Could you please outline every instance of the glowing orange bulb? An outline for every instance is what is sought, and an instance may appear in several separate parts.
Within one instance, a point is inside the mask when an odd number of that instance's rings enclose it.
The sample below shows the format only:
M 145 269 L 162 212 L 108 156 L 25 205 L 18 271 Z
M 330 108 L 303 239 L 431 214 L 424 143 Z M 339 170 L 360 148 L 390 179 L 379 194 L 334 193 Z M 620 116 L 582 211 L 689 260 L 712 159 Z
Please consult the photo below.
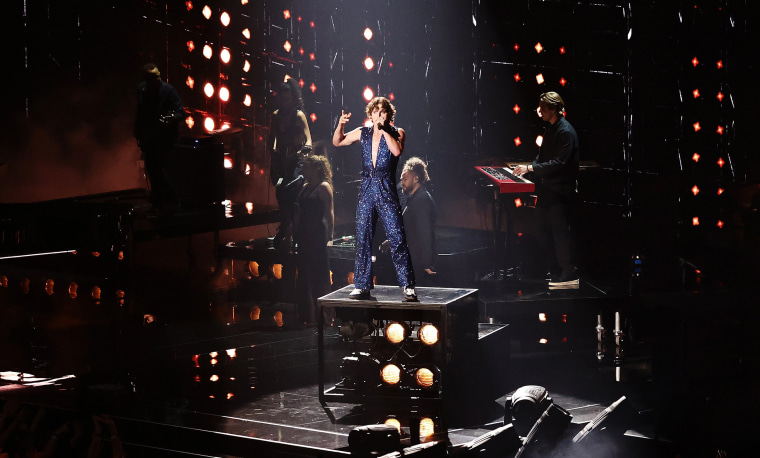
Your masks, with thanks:
M 543 140 L 543 136 L 539 135 L 537 137 L 535 142 L 537 146 L 541 147 Z
M 717 223 L 717 227 L 722 229 L 724 225 L 724 222 L 720 220 L 718 220 Z
M 719 195 L 721 195 L 726 191 L 722 188 L 718 188 L 717 193 Z
M 209 132 L 213 131 L 215 127 L 215 123 L 213 119 L 209 117 L 206 117 L 204 121 L 204 128 Z
M 231 19 L 229 14 L 227 12 L 223 12 L 220 16 L 220 20 L 221 24 L 225 27 L 229 26 L 230 22 Z
M 185 120 L 185 122 L 188 128 L 191 129 L 194 127 L 195 122 L 192 116 L 188 116 Z
M 720 135 L 722 135 L 724 133 L 724 129 L 723 126 L 718 126 L 718 129 L 717 127 L 716 132 Z
M 520 108 L 518 104 L 515 104 L 514 108 L 513 106 L 513 112 L 514 110 L 515 114 L 519 114 L 520 110 Z
M 721 93 L 723 92 L 718 92 L 717 96 L 716 97 L 718 100 L 722 102 L 722 101 L 724 97 L 725 96 Z
M 718 69 L 719 69 L 723 68 L 723 64 L 722 60 L 719 60 L 716 64 Z
M 192 52 L 195 48 L 194 42 L 192 40 L 188 40 L 186 44 L 189 52 Z
M 374 61 L 371 57 L 366 57 L 364 61 L 364 66 L 367 71 L 368 69 L 368 71 L 373 69 L 375 64 Z
M 513 47 L 513 48 L 516 52 L 519 51 L 519 47 L 520 48 L 518 43 L 515 43 Z
M 538 42 L 534 47 L 535 51 L 540 54 L 543 50 L 543 48 L 540 42 Z
M 518 74 L 520 73 L 517 73 L 513 75 L 515 82 L 519 82 L 521 79 L 520 75 Z
M 289 53 L 291 51 L 292 47 L 291 43 L 287 40 L 286 40 L 283 45 L 283 47 L 285 50 L 285 51 Z
M 252 102 L 251 96 L 248 94 L 246 94 L 244 98 L 243 103 L 245 106 L 250 107 Z
M 699 63 L 699 62 L 696 56 L 692 59 L 691 63 L 695 68 Z
M 564 46 L 562 47 L 560 47 L 560 54 L 565 54 L 566 52 L 566 50 Z
M 243 67 L 243 71 L 246 72 L 248 72 L 250 70 L 251 66 L 248 60 L 245 60 Z
M 700 192 L 699 188 L 695 185 L 691 190 L 691 191 L 695 196 Z
M 222 87 L 219 91 L 219 96 L 222 101 L 227 102 L 229 99 L 230 95 L 229 91 L 226 87 Z
M 432 419 L 426 417 L 420 420 L 419 430 L 420 432 L 420 437 L 429 437 L 434 435 L 434 423 Z
M 372 89 L 368 87 L 366 87 L 363 92 L 363 96 L 365 100 L 369 102 L 371 100 L 374 98 L 374 93 Z
M 310 118 L 310 119 L 312 123 L 316 122 L 317 118 L 316 114 L 315 113 L 311 113 Z
M 195 88 L 194 87 L 194 79 L 190 76 L 188 76 L 186 80 L 186 85 L 191 89 Z
M 694 98 L 698 98 L 700 95 L 698 88 L 697 90 L 696 88 L 693 92 L 693 96 Z
M 367 27 L 364 31 L 363 34 L 364 38 L 368 41 L 372 39 L 373 35 L 373 33 L 371 29 Z
M 567 80 L 563 77 L 562 77 L 559 82 L 560 82 L 560 83 L 563 87 L 567 84 Z
M 692 220 L 692 225 L 694 226 L 698 226 L 699 224 L 699 218 L 697 217 L 693 217 Z
M 207 5 L 206 4 L 202 10 L 202 14 L 207 20 L 211 18 L 212 12 L 211 8 Z
M 309 90 L 310 89 L 312 93 L 316 92 L 317 88 L 315 84 L 313 83 L 309 86 Z
M 382 380 L 386 383 L 390 385 L 395 385 L 400 381 L 400 377 L 401 371 L 399 367 L 393 364 L 388 364 L 382 369 L 381 374 Z
M 205 95 L 209 98 L 212 97 L 215 91 L 213 85 L 210 83 L 206 83 L 204 86 L 204 91 Z
M 725 162 L 722 158 L 718 158 L 720 159 L 717 162 L 718 166 L 722 168 L 724 166 Z
M 203 51 L 202 53 L 205 58 L 210 59 L 213 55 L 213 51 L 211 47 L 207 44 L 208 45 L 204 45 Z
M 520 137 L 518 137 L 514 138 L 515 147 L 516 146 L 520 146 L 522 142 L 521 141 Z
M 520 198 L 516 198 L 514 202 L 515 202 L 515 207 L 518 208 L 522 207 L 523 205 L 523 204 Z
M 290 10 L 285 10 L 284 9 L 283 14 L 284 19 L 289 19 L 291 18 L 291 14 Z
M 246 39 L 250 39 L 251 35 L 250 30 L 247 28 L 245 28 L 241 33 Z
M 428 388 L 432 386 L 434 382 L 434 376 L 433 372 L 429 369 L 425 368 L 421 368 L 416 371 L 415 377 L 417 382 L 421 387 Z
M 536 83 L 540 85 L 544 83 L 544 78 L 543 74 L 540 73 L 536 75 Z
M 696 132 L 700 130 L 701 130 L 701 126 L 700 126 L 699 122 L 697 122 L 693 124 L 694 131 Z
M 700 158 L 700 156 L 699 154 L 695 152 L 692 157 L 692 159 L 694 162 L 698 162 Z
M 220 53 L 220 58 L 222 62 L 226 64 L 230 62 L 231 56 L 230 50 L 228 48 L 224 48 Z

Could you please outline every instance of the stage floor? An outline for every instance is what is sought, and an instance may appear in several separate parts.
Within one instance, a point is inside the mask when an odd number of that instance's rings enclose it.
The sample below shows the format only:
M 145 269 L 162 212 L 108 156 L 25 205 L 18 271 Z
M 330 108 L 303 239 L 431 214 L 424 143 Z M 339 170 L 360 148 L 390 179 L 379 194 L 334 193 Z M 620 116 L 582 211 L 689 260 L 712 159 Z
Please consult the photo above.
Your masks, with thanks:
M 114 296 L 119 276 L 66 259 L 59 262 L 3 262 L 0 266 L 0 379 L 0 399 L 7 407 L 19 400 L 28 412 L 46 411 L 38 435 L 49 435 L 71 418 L 94 413 L 113 417 L 126 453 L 133 456 L 349 456 L 348 435 L 357 426 L 383 423 L 393 417 L 401 425 L 402 445 L 441 440 L 457 447 L 503 425 L 506 397 L 523 385 L 545 386 L 553 402 L 572 414 L 572 421 L 550 448 L 526 449 L 526 456 L 589 456 L 589 450 L 571 445 L 570 440 L 586 423 L 623 395 L 638 415 L 620 434 L 593 441 L 597 456 L 715 456 L 718 450 L 735 453 L 749 443 L 758 427 L 759 391 L 753 377 L 760 367 L 758 340 L 753 338 L 756 318 L 755 288 L 725 288 L 675 260 L 649 263 L 641 276 L 610 280 L 584 277 L 578 290 L 549 291 L 544 285 L 511 277 L 470 279 L 460 287 L 478 291 L 477 320 L 484 325 L 505 325 L 509 337 L 487 350 L 502 357 L 498 380 L 476 381 L 456 396 L 464 415 L 452 418 L 449 410 L 423 409 L 411 402 L 408 409 L 371 404 L 319 402 L 318 328 L 295 324 L 290 286 L 275 279 L 247 277 L 239 264 L 223 269 L 187 264 L 186 249 L 198 239 L 175 234 L 172 247 L 163 249 L 162 240 L 141 243 L 128 276 L 129 311 Z M 341 344 L 337 322 L 328 321 L 324 334 L 330 384 L 340 380 Z M 624 344 L 616 347 L 613 332 L 616 313 L 620 313 Z M 420 438 L 416 422 L 431 418 L 433 434 Z M 483 386 L 502 385 L 500 392 L 483 400 Z M 79 282 L 79 295 L 71 294 L 70 282 Z M 605 328 L 602 341 L 598 341 L 599 322 Z

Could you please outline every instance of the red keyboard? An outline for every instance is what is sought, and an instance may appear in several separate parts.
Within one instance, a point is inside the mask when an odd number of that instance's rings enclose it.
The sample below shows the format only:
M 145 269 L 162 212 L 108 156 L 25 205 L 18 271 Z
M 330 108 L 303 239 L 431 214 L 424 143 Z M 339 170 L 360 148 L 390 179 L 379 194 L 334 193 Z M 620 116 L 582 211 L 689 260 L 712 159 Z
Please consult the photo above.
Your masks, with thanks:
M 514 193 L 533 192 L 535 189 L 535 184 L 524 178 L 515 176 L 509 167 L 475 166 L 475 169 L 489 177 L 493 183 L 499 186 L 499 193 Z

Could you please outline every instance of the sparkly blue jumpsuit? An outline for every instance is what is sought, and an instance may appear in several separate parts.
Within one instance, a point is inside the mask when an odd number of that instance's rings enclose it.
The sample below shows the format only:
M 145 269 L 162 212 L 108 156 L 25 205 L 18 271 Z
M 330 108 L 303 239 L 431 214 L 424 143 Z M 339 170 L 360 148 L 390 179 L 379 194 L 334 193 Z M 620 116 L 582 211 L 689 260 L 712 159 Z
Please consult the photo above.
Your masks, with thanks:
M 395 183 L 395 175 L 399 157 L 392 155 L 384 138 L 380 139 L 375 167 L 372 162 L 372 140 L 374 127 L 363 127 L 361 131 L 362 163 L 362 178 L 356 215 L 356 231 L 357 243 L 354 276 L 355 288 L 368 290 L 372 288 L 371 270 L 372 242 L 378 216 L 382 220 L 391 249 L 391 257 L 396 271 L 399 287 L 414 286 L 415 282 L 402 221 L 402 214 Z

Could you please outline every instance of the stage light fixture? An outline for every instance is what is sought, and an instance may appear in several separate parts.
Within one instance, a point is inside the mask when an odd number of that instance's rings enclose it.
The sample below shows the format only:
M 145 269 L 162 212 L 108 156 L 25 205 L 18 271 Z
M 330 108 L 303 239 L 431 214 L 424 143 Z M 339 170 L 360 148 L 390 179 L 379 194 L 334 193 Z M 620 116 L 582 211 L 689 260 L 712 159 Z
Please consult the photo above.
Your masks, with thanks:
M 283 45 L 283 49 L 288 53 L 290 53 L 292 46 L 288 39 L 286 40 Z
M 519 82 L 521 79 L 521 75 L 520 77 L 519 73 L 515 73 L 513 77 L 515 81 L 515 82 Z
M 395 427 L 400 434 L 401 431 L 401 424 L 399 420 L 394 417 L 390 417 L 385 420 L 383 424 L 389 426 Z
M 317 89 L 316 85 L 313 83 L 309 86 L 309 90 L 310 89 L 312 93 L 315 93 Z
M 721 103 L 724 97 L 723 93 L 719 91 L 716 97 Z
M 726 191 L 722 188 L 718 188 L 717 191 L 717 195 L 721 195 Z
M 212 97 L 215 91 L 213 85 L 209 82 L 207 82 L 204 86 L 204 92 L 207 97 L 210 98 Z
M 365 87 L 363 94 L 364 99 L 368 102 L 374 98 L 374 91 L 369 87 Z
M 231 58 L 231 54 L 229 49 L 227 48 L 223 48 L 220 53 L 220 58 L 223 63 L 227 64 L 230 62 Z
M 362 352 L 355 352 L 348 356 L 344 357 L 341 362 L 340 369 L 341 380 L 336 386 L 341 388 L 354 389 L 362 391 L 380 386 L 379 374 L 381 373 L 381 363 L 375 358 L 368 353 Z
M 68 291 L 69 295 L 73 300 L 77 297 L 77 293 L 78 287 L 77 283 L 73 282 L 69 285 Z
M 251 34 L 249 29 L 247 28 L 246 28 L 241 31 L 243 32 L 241 32 L 244 37 L 244 38 L 249 39 L 251 38 Z
M 215 126 L 215 124 L 214 120 L 210 117 L 206 117 L 204 120 L 204 128 L 208 131 L 210 132 L 214 130 Z
M 539 135 L 536 137 L 535 144 L 539 147 L 541 147 L 543 140 L 543 136 Z
M 419 433 L 420 437 L 425 438 L 433 436 L 435 433 L 435 425 L 433 420 L 429 417 L 425 417 L 420 419 L 419 426 Z
M 369 41 L 372 39 L 373 35 L 373 34 L 372 30 L 368 27 L 364 29 L 363 34 L 365 40 Z
M 698 226 L 699 224 L 699 218 L 697 217 L 693 217 L 692 220 L 692 225 L 694 226 Z
M 185 120 L 185 124 L 187 125 L 188 129 L 192 129 L 194 127 L 195 123 L 195 122 L 192 116 L 188 116 Z
M 544 313 L 539 313 L 538 316 L 539 321 L 546 322 L 547 320 L 546 314 Z
M 389 385 L 395 385 L 399 383 L 401 379 L 401 369 L 397 365 L 393 364 L 388 364 L 383 367 L 381 373 L 381 377 L 384 382 Z
M 211 18 L 212 12 L 211 8 L 207 5 L 205 5 L 202 10 L 202 14 L 207 20 Z
M 439 338 L 439 331 L 437 327 L 432 324 L 426 324 L 421 326 L 418 332 L 418 337 L 420 341 L 427 345 L 433 345 L 438 342 Z
M 560 78 L 559 82 L 563 87 L 567 84 L 567 80 L 563 77 L 561 77 L 561 80 Z
M 414 375 L 416 381 L 419 386 L 424 388 L 428 388 L 432 387 L 436 380 L 436 378 L 432 370 L 424 367 L 416 370 Z
M 367 71 L 369 71 L 373 69 L 375 64 L 373 59 L 370 57 L 366 57 L 363 62 L 364 66 Z
M 691 192 L 692 192 L 694 196 L 698 195 L 698 194 L 700 191 L 696 184 L 691 188 Z
M 229 100 L 230 94 L 228 89 L 225 87 L 221 87 L 219 91 L 219 98 L 224 102 L 230 101 Z
M 514 140 L 515 146 L 518 147 L 522 144 L 520 137 L 515 137 Z
M 724 161 L 721 156 L 717 162 L 717 163 L 721 169 L 725 164 L 725 161 Z
M 718 69 L 722 69 L 723 68 L 723 64 L 722 60 L 718 60 L 716 64 Z
M 250 62 L 246 59 L 244 62 L 243 67 L 243 71 L 247 73 L 250 69 L 251 67 Z
M 536 42 L 538 43 L 534 46 L 534 48 L 539 55 L 543 50 L 543 47 L 540 42 Z
M 537 84 L 541 85 L 545 83 L 544 77 L 542 73 L 540 73 L 536 75 L 536 80 Z
M 699 62 L 696 56 L 692 59 L 691 63 L 695 68 L 699 63 Z
M 559 48 L 560 54 L 566 54 L 566 48 L 563 46 Z
M 256 321 L 260 319 L 261 310 L 259 306 L 254 306 L 253 308 L 252 306 L 250 313 L 250 317 L 251 321 Z
M 185 3 L 185 4 L 187 11 L 191 11 L 192 10 L 194 6 L 191 0 L 186 0 Z
M 250 107 L 252 103 L 252 100 L 250 95 L 248 94 L 246 94 L 244 98 L 243 103 L 245 106 Z
M 698 162 L 701 156 L 697 153 L 695 152 L 692 157 L 692 159 L 694 162 Z
M 516 52 L 519 51 L 520 46 L 519 45 L 518 43 L 515 43 L 513 47 L 513 48 Z
M 391 322 L 385 327 L 384 332 L 386 339 L 390 342 L 394 344 L 398 344 L 404 341 L 408 335 L 408 326 L 404 324 L 397 322 Z
M 722 229 L 724 226 L 724 222 L 720 220 L 718 220 L 716 224 L 719 229 Z
M 514 114 L 519 114 L 520 110 L 520 108 L 518 104 L 515 104 L 513 108 L 513 111 L 516 113 Z
M 290 10 L 283 10 L 283 16 L 286 20 L 291 18 L 291 14 Z
M 186 43 L 188 51 L 191 52 L 193 52 L 195 48 L 194 42 L 192 40 L 188 40 Z
M 716 131 L 719 135 L 723 135 L 724 131 L 724 130 L 723 126 L 718 126 L 718 129 L 717 127 Z
M 316 114 L 315 113 L 311 113 L 310 115 L 310 119 L 312 123 L 316 122 L 317 118 Z
M 699 91 L 700 90 L 696 89 L 691 93 L 693 94 L 693 98 L 697 99 L 700 95 Z
M 699 122 L 697 122 L 693 124 L 693 128 L 695 132 L 699 132 L 697 131 L 701 130 L 701 127 Z
M 194 83 L 195 83 L 194 79 L 190 76 L 188 76 L 185 83 L 191 90 L 194 88 Z
M 314 61 L 316 57 L 315 58 L 315 53 L 310 53 L 309 55 L 309 59 L 312 61 Z
M 356 427 L 349 433 L 348 440 L 349 447 L 351 451 L 351 455 L 368 456 L 377 456 L 400 448 L 400 432 L 393 426 L 382 424 L 376 424 Z
M 206 44 L 203 49 L 203 53 L 202 53 L 205 58 L 210 59 L 213 55 L 213 50 L 210 45 Z
M 223 12 L 220 16 L 220 20 L 221 24 L 225 27 L 229 26 L 231 20 L 230 16 L 227 12 Z
M 274 319 L 275 323 L 278 327 L 282 327 L 284 324 L 282 311 L 276 311 L 274 315 Z
M 233 163 L 232 159 L 228 156 L 225 156 L 223 160 L 223 165 L 225 169 L 232 169 L 233 167 Z

